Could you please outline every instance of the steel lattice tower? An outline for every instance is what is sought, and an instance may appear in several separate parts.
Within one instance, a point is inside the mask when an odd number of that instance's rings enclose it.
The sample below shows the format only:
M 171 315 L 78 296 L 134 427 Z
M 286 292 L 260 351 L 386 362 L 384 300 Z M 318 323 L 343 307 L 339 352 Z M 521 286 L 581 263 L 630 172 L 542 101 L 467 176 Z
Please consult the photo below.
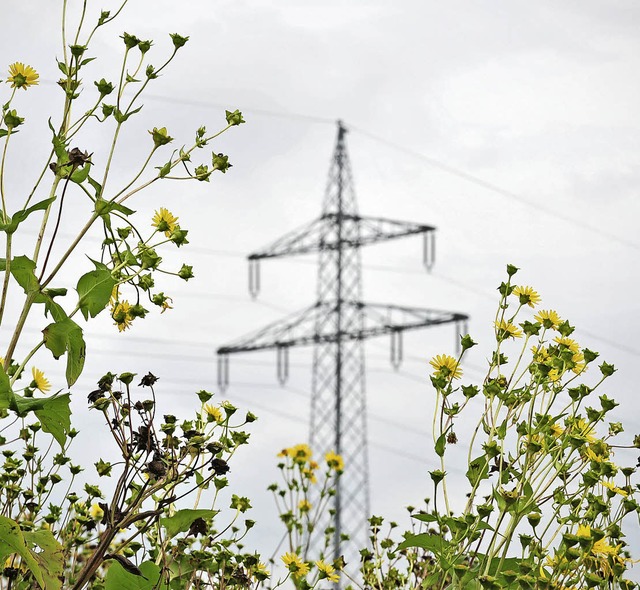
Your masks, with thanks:
M 345 461 L 345 471 L 339 482 L 334 499 L 333 514 L 327 514 L 314 534 L 323 537 L 325 528 L 333 527 L 333 558 L 343 555 L 352 566 L 358 563 L 358 549 L 368 545 L 369 500 L 364 339 L 388 333 L 391 338 L 391 362 L 397 369 L 402 359 L 402 335 L 404 331 L 455 322 L 459 334 L 468 317 L 464 314 L 427 309 L 363 303 L 362 292 L 360 246 L 422 233 L 424 262 L 429 270 L 434 260 L 434 226 L 359 216 L 345 143 L 346 127 L 340 122 L 321 216 L 309 224 L 284 236 L 262 250 L 249 255 L 249 286 L 252 296 L 256 297 L 260 287 L 260 259 L 319 252 L 317 300 L 314 305 L 218 349 L 218 380 L 221 390 L 229 384 L 228 356 L 235 353 L 276 348 L 279 381 L 284 384 L 288 377 L 289 347 L 304 345 L 314 345 L 310 427 L 310 442 L 315 452 L 322 456 L 330 450 L 341 454 Z M 348 543 L 343 540 L 345 534 L 351 539 Z

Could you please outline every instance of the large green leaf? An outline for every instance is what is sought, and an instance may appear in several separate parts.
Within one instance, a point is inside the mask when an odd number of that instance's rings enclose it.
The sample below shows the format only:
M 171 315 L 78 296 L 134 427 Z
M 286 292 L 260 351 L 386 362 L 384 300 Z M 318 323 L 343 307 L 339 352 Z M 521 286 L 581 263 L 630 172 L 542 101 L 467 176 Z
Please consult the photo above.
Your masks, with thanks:
M 82 330 L 74 321 L 67 317 L 61 320 L 48 325 L 43 331 L 45 345 L 52 353 L 55 359 L 59 359 L 66 351 L 67 355 L 66 377 L 68 385 L 72 386 L 76 381 L 82 372 L 84 365 L 86 353 L 86 347 Z
M 58 576 L 62 572 L 63 562 L 62 548 L 57 542 L 50 531 L 40 531 L 23 534 L 17 522 L 4 516 L 0 516 L 0 560 L 4 563 L 7 557 L 13 554 L 18 554 L 26 566 L 32 573 L 41 588 L 48 590 L 60 590 L 61 582 Z M 33 545 L 38 547 L 42 550 L 38 552 L 32 550 Z
M 4 230 L 6 233 L 11 234 L 15 232 L 20 223 L 27 219 L 29 215 L 37 211 L 45 210 L 55 201 L 56 197 L 52 197 L 39 202 L 28 208 L 17 212 L 10 218 L 6 224 L 0 221 L 0 230 Z
M 7 409 L 10 407 L 11 401 L 14 395 L 10 384 L 10 380 L 8 376 L 5 371 L 2 363 L 0 363 L 0 409 Z
M 154 563 L 150 561 L 143 562 L 139 567 L 142 576 L 128 572 L 119 562 L 113 561 L 109 567 L 105 580 L 105 590 L 167 590 L 168 585 L 160 580 L 161 569 Z
M 15 394 L 11 394 L 12 396 L 9 407 L 22 417 L 26 416 L 30 412 L 34 412 L 41 424 L 43 431 L 51 434 L 63 448 L 66 442 L 66 438 L 71 427 L 70 414 L 70 394 L 58 395 L 47 398 L 28 398 Z
M 472 486 L 476 486 L 480 480 L 488 479 L 488 471 L 489 469 L 487 455 L 482 455 L 473 460 L 472 460 L 466 473 L 466 476 Z
M 188 531 L 193 522 L 199 518 L 207 519 L 212 518 L 219 512 L 218 510 L 198 509 L 185 509 L 177 511 L 173 516 L 160 519 L 161 524 L 167 532 L 168 538 L 171 538 L 182 532 Z
M 34 558 L 40 567 L 44 582 L 43 588 L 47 590 L 52 589 L 58 589 L 62 587 L 60 577 L 63 573 L 64 557 L 64 550 L 61 544 L 56 540 L 51 531 L 47 530 L 40 530 L 31 532 L 23 532 L 24 538 L 28 545 L 34 545 L 40 548 L 41 552 L 32 552 Z
M 400 550 L 411 547 L 417 547 L 426 549 L 439 556 L 450 544 L 441 535 L 426 533 L 408 535 L 403 542 L 398 545 L 398 549 Z
M 91 316 L 92 318 L 99 314 L 108 304 L 114 287 L 117 283 L 106 266 L 103 268 L 98 268 L 83 275 L 79 280 L 76 289 L 79 296 L 79 307 L 86 321 Z
M 34 293 L 40 291 L 40 286 L 34 272 L 36 265 L 34 261 L 25 256 L 18 256 L 11 259 L 10 272 L 18 283 L 24 290 L 26 294 Z

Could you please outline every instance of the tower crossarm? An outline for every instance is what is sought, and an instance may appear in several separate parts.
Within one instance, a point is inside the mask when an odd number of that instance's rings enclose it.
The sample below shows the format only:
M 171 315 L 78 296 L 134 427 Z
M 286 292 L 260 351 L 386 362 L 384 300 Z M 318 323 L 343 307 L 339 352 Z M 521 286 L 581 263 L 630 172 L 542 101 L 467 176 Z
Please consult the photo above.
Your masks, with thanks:
M 253 261 L 266 258 L 272 258 L 300 254 L 307 254 L 327 250 L 336 250 L 340 248 L 357 247 L 416 234 L 426 234 L 430 232 L 435 232 L 436 227 L 427 225 L 381 218 L 329 212 L 324 214 L 319 218 L 304 226 L 286 234 L 268 246 L 249 255 L 248 260 Z M 359 225 L 359 231 L 350 233 L 358 238 L 346 238 L 331 230 L 332 227 L 336 227 L 338 223 L 344 224 Z
M 342 301 L 342 307 L 362 311 L 364 315 L 364 325 L 362 329 L 354 330 L 339 330 L 332 319 L 336 304 L 332 302 L 320 303 L 272 323 L 227 345 L 217 349 L 217 355 L 226 355 L 243 352 L 308 345 L 316 343 L 332 343 L 341 340 L 361 340 L 389 333 L 428 327 L 449 323 L 464 323 L 468 318 L 467 314 L 430 309 L 381 304 L 369 304 L 358 301 Z

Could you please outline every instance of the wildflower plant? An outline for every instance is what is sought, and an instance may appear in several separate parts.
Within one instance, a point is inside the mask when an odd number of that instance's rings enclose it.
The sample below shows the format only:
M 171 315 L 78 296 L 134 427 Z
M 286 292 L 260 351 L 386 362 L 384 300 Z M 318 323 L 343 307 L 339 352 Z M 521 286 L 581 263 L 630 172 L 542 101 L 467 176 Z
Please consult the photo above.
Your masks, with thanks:
M 637 485 L 633 480 L 636 468 L 617 464 L 614 449 L 638 447 L 638 440 L 617 442 L 624 431 L 621 423 L 608 421 L 609 413 L 619 404 L 602 391 L 616 368 L 605 361 L 597 366 L 598 353 L 584 347 L 571 337 L 575 329 L 554 310 L 538 310 L 532 321 L 521 317 L 524 308 L 537 307 L 542 299 L 534 289 L 513 283 L 518 268 L 507 266 L 508 280 L 499 286 L 500 300 L 494 323 L 495 346 L 482 384 L 463 384 L 462 367 L 465 354 L 476 344 L 468 335 L 461 338 L 461 354 L 456 358 L 440 354 L 431 361 L 435 403 L 433 440 L 438 466 L 429 473 L 433 484 L 433 507 L 412 515 L 429 529 L 406 533 L 402 543 L 390 546 L 394 557 L 398 552 L 423 550 L 423 575 L 418 584 L 408 573 L 416 572 L 412 559 L 389 579 L 389 563 L 371 566 L 372 557 L 363 563 L 363 574 L 388 583 L 379 587 L 409 587 L 478 589 L 523 588 L 636 588 L 626 575 L 633 560 L 624 534 L 626 521 L 638 519 Z M 446 462 L 454 445 L 466 447 L 466 497 L 458 494 L 462 482 L 456 481 L 456 494 L 452 496 Z M 479 414 L 474 428 L 457 428 L 473 412 Z M 454 509 L 462 498 L 464 508 L 458 512 Z
M 330 527 L 323 531 L 317 531 L 318 525 L 324 513 L 334 514 L 330 504 L 335 496 L 336 483 L 344 469 L 343 457 L 334 452 L 327 452 L 322 465 L 314 460 L 311 448 L 305 443 L 283 449 L 279 454 L 278 468 L 281 474 L 282 484 L 275 483 L 268 487 L 273 494 L 278 512 L 286 530 L 280 546 L 285 543 L 287 551 L 280 558 L 287 571 L 286 576 L 278 581 L 274 588 L 290 580 L 296 588 L 307 589 L 314 588 L 327 582 L 338 583 L 343 564 L 341 558 L 329 561 L 326 557 L 327 550 L 332 542 L 335 531 Z M 312 546 L 312 539 L 321 539 L 321 547 Z
M 187 281 L 194 276 L 191 264 L 169 269 L 162 259 L 166 249 L 187 246 L 188 230 L 179 224 L 178 212 L 157 204 L 154 215 L 140 219 L 132 208 L 140 193 L 174 180 L 209 182 L 213 174 L 224 173 L 231 167 L 228 156 L 215 152 L 203 157 L 204 150 L 221 134 L 245 121 L 238 110 L 227 110 L 220 130 L 210 134 L 203 125 L 182 145 L 160 124 L 148 130 L 146 153 L 116 167 L 116 154 L 129 137 L 130 121 L 141 117 L 142 98 L 189 40 L 186 36 L 170 34 L 170 51 L 162 57 L 150 41 L 124 32 L 117 79 L 88 81 L 88 74 L 96 65 L 91 50 L 95 38 L 111 25 L 129 2 L 122 0 L 111 10 L 95 11 L 86 0 L 78 0 L 76 20 L 70 0 L 61 0 L 62 46 L 57 65 L 61 77 L 54 91 L 61 94 L 62 106 L 43 129 L 32 129 L 22 111 L 23 92 L 44 92 L 36 66 L 19 62 L 8 64 L 5 76 L 0 74 L 0 236 L 5 250 L 0 262 L 0 446 L 4 462 L 0 466 L 0 558 L 3 564 L 0 589 L 163 588 L 245 587 L 269 576 L 256 555 L 244 552 L 242 539 L 254 522 L 243 517 L 250 506 L 248 499 L 232 494 L 230 505 L 220 506 L 232 456 L 249 438 L 243 427 L 256 418 L 250 413 L 240 420 L 234 405 L 213 402 L 209 393 L 200 391 L 197 416 L 187 420 L 161 414 L 154 394 L 155 376 L 145 375 L 137 388 L 132 373 L 106 374 L 89 397 L 90 409 L 103 415 L 116 458 L 96 457 L 95 476 L 106 485 L 77 484 L 77 475 L 87 468 L 73 463 L 68 448 L 78 432 L 71 425 L 70 390 L 83 372 L 87 350 L 82 324 L 106 312 L 121 333 L 143 319 L 155 305 L 162 312 L 171 309 L 173 300 L 155 285 L 159 272 Z M 40 137 L 52 146 L 44 161 L 12 166 L 13 151 L 21 141 L 36 143 Z M 43 353 L 65 361 L 65 383 L 57 383 L 40 369 Z M 85 248 L 85 237 L 98 227 L 103 239 L 96 249 Z M 19 188 L 31 172 L 33 179 L 26 193 Z M 61 226 L 74 228 L 70 240 L 60 233 Z

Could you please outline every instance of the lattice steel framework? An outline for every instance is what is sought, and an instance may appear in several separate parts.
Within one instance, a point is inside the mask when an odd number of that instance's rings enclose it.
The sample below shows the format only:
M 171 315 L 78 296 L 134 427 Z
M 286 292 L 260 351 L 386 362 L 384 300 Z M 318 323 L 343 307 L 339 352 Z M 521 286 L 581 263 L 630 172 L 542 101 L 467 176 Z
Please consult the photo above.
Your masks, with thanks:
M 260 288 L 259 260 L 263 259 L 319 252 L 317 300 L 314 305 L 218 349 L 218 382 L 223 390 L 229 383 L 228 356 L 235 353 L 268 349 L 277 349 L 278 378 L 284 385 L 288 376 L 289 347 L 314 344 L 311 408 L 310 440 L 313 450 L 322 455 L 331 450 L 341 453 L 345 461 L 345 469 L 334 498 L 333 514 L 326 514 L 316 533 L 320 538 L 327 527 L 333 528 L 333 557 L 344 555 L 348 563 L 358 564 L 358 549 L 368 544 L 369 499 L 364 339 L 383 334 L 391 334 L 391 362 L 397 369 L 402 359 L 402 335 L 403 331 L 454 322 L 460 333 L 468 318 L 466 314 L 427 309 L 363 303 L 362 292 L 360 246 L 422 233 L 424 264 L 430 269 L 435 255 L 434 226 L 359 216 L 345 143 L 346 127 L 338 121 L 338 133 L 321 216 L 310 224 L 289 233 L 262 250 L 249 255 L 249 285 L 252 296 L 257 296 Z M 350 542 L 343 541 L 344 535 L 349 535 Z

